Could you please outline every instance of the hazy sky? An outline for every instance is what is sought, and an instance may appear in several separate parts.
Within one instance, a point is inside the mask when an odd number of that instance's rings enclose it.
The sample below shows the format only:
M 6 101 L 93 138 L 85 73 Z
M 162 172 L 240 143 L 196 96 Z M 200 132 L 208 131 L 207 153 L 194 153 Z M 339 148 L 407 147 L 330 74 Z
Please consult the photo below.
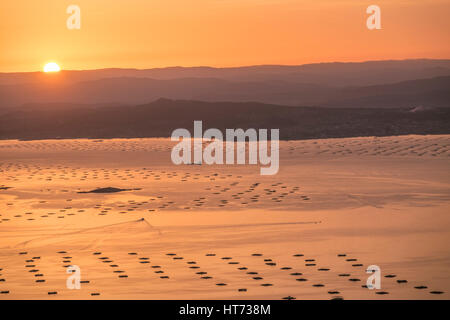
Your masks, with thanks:
M 450 0 L 202 0 L 0 0 L 0 71 L 40 71 L 46 62 L 55 61 L 64 69 L 90 69 L 112 67 L 148 68 L 179 65 L 186 66 L 202 65 L 219 66 L 232 66 L 266 64 L 298 64 L 327 61 L 355 61 L 385 59 L 424 58 L 450 58 Z M 366 8 L 372 4 L 380 5 L 382 30 L 368 30 L 366 26 Z M 67 15 L 66 10 L 71 3 L 81 7 L 81 30 L 69 30 L 66 26 Z

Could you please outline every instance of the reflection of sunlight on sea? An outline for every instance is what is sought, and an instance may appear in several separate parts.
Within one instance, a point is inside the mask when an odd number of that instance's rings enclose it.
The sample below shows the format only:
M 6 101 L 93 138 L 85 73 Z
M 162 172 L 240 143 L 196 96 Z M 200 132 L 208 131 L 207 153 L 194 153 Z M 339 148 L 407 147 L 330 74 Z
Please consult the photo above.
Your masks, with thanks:
M 57 297 L 72 298 L 64 291 L 65 277 L 60 251 L 66 251 L 72 263 L 79 265 L 90 283 L 86 285 L 89 291 L 73 293 L 81 298 L 91 298 L 90 292 L 99 292 L 101 298 L 119 297 L 134 298 L 182 298 L 186 296 L 200 298 L 259 298 L 280 299 L 285 297 L 330 299 L 329 291 L 338 291 L 343 298 L 448 298 L 449 279 L 443 263 L 448 249 L 448 177 L 442 174 L 448 166 L 449 136 L 407 136 L 401 137 L 335 139 L 281 142 L 281 165 L 279 174 L 269 177 L 260 176 L 257 168 L 250 166 L 173 166 L 170 160 L 171 142 L 167 139 L 0 141 L 0 185 L 11 188 L 0 189 L 0 263 L 11 297 L 47 298 L 47 292 L 58 292 Z M 383 279 L 382 290 L 390 293 L 382 297 L 360 287 L 366 277 L 363 267 L 370 263 L 380 265 L 384 274 L 396 274 L 397 278 Z M 34 256 L 42 257 L 34 263 L 46 282 L 36 283 L 33 275 L 23 268 L 23 263 Z M 77 193 L 107 187 L 136 190 L 108 193 Z M 353 263 L 337 256 L 338 252 L 358 260 Z M 199 270 L 207 272 L 211 279 L 200 279 Z M 256 280 L 247 274 L 251 270 L 264 279 Z M 360 282 L 348 280 L 338 274 L 349 274 Z M 397 284 L 396 279 L 407 279 L 408 283 Z M 413 289 L 424 284 L 428 289 Z M 440 296 L 429 291 L 444 291 Z M 140 258 L 149 258 L 145 265 Z M 119 279 L 120 273 L 129 277 Z M 360 268 L 351 264 L 364 264 Z

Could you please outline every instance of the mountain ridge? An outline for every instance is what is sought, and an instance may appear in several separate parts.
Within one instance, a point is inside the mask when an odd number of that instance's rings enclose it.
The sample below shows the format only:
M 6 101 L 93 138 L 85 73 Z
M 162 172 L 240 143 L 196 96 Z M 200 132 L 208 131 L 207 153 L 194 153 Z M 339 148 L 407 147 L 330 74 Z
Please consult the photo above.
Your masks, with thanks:
M 356 137 L 360 136 L 386 136 L 410 134 L 450 134 L 450 108 L 355 108 L 301 107 L 286 106 L 253 102 L 211 102 L 188 100 L 159 99 L 150 103 L 132 106 L 112 106 L 108 107 L 71 105 L 67 107 L 60 105 L 49 106 L 31 105 L 25 108 L 15 109 L 0 115 L 0 139 L 27 139 L 84 138 L 123 138 L 170 137 L 173 130 L 184 127 L 193 133 L 193 121 L 202 119 L 204 128 L 217 128 L 223 131 L 230 128 L 280 129 L 280 138 L 284 140 L 298 139 Z
M 141 104 L 161 98 L 210 101 L 257 102 L 296 106 L 307 105 L 345 107 L 403 107 L 424 105 L 428 107 L 450 107 L 450 75 L 424 79 L 408 80 L 390 84 L 384 84 L 369 86 L 355 86 L 335 87 L 310 83 L 298 83 L 272 80 L 240 82 L 213 78 L 181 78 L 166 80 L 132 77 L 109 78 L 78 82 L 73 84 L 59 83 L 47 83 L 0 86 L 0 107 L 15 107 L 31 103 L 56 103 L 97 104 L 128 104 L 132 105 Z

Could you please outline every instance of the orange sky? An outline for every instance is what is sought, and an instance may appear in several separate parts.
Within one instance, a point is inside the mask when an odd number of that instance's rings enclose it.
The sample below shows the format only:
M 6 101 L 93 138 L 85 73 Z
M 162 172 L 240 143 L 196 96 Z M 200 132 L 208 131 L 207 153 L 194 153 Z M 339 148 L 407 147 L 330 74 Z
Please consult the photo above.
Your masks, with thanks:
M 110 67 L 122 67 L 145 68 L 180 65 L 185 66 L 203 65 L 218 66 L 232 66 L 266 64 L 298 64 L 327 61 L 355 61 L 385 59 L 424 58 L 450 58 L 450 0 L 203 0 L 0 0 L 0 72 L 41 70 L 46 62 L 55 61 L 64 69 L 90 69 Z M 369 31 L 366 27 L 366 7 L 374 3 L 381 7 L 382 30 Z M 66 9 L 69 4 L 78 4 L 81 9 L 81 30 L 68 30 L 66 26 L 67 14 Z

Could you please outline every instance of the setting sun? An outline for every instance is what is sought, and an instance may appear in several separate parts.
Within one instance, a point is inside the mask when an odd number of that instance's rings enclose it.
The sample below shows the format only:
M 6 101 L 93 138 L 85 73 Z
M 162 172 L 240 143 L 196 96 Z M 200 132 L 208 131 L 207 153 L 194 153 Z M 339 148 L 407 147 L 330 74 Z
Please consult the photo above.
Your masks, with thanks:
M 44 69 L 43 67 L 44 72 L 56 72 L 60 71 L 60 69 L 59 65 L 53 62 L 49 62 L 51 63 L 47 63 L 44 67 Z

